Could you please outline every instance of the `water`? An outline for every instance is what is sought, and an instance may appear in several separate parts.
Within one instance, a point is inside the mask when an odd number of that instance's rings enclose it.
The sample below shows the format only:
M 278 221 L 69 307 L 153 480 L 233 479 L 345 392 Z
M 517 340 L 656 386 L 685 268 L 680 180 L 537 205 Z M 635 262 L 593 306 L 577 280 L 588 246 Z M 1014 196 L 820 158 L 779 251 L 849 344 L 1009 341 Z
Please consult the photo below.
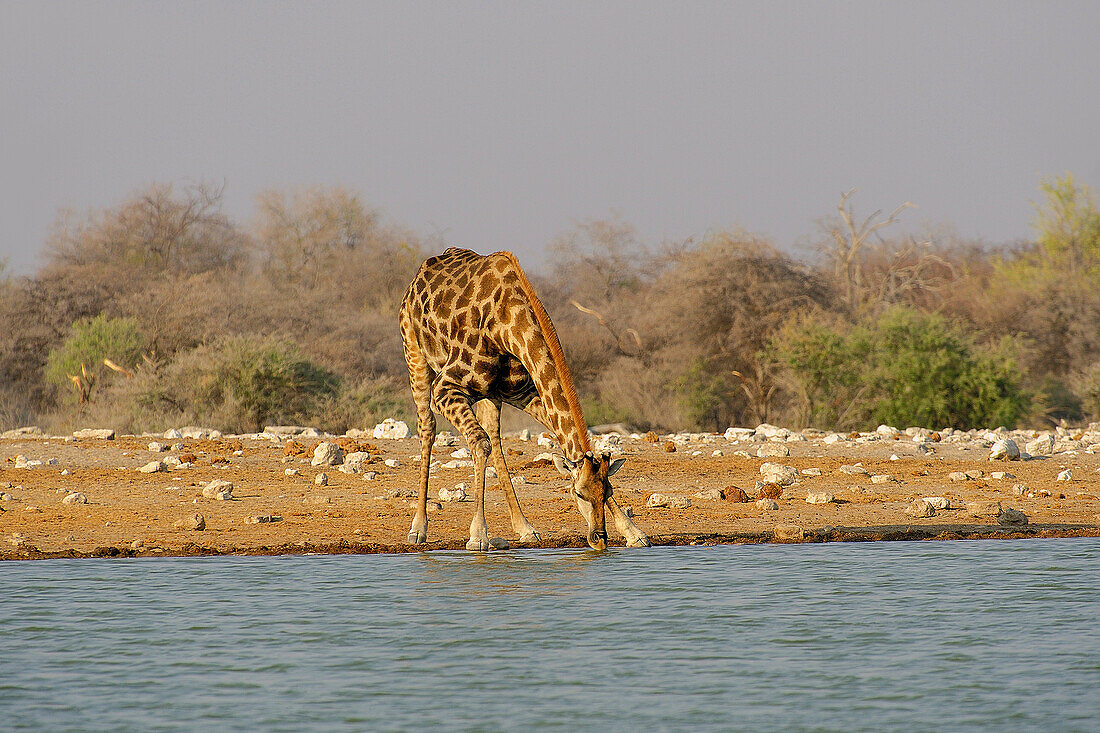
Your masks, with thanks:
M 1098 730 L 1100 721 L 1100 539 L 657 548 L 599 554 L 572 550 L 472 554 L 45 561 L 0 564 L 0 730 L 512 730 L 524 727 L 564 730 Z

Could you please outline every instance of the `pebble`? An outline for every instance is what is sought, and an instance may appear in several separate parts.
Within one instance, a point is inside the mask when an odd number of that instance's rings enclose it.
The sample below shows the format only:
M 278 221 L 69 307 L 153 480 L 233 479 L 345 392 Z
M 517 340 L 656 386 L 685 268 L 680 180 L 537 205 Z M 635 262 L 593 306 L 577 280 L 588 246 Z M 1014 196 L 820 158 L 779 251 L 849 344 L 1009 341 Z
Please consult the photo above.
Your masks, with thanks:
M 724 493 L 726 500 L 736 503 L 746 503 L 751 500 L 746 492 L 738 486 L 729 486 L 724 489 Z
M 312 466 L 335 466 L 343 463 L 343 450 L 338 444 L 327 442 L 321 442 L 315 447 L 311 463 Z
M 73 437 L 75 438 L 113 440 L 115 437 L 115 431 L 112 429 L 82 429 L 74 432 Z
M 964 472 L 967 477 L 974 480 L 981 479 L 984 475 L 984 471 L 976 469 L 972 469 Z
M 196 531 L 201 531 L 205 529 L 206 523 L 204 516 L 201 514 L 192 514 L 176 522 L 174 526 L 180 529 Z
M 359 474 L 363 472 L 364 467 L 371 462 L 371 456 L 368 452 L 357 451 L 345 455 L 343 463 L 339 466 L 338 470 L 348 474 Z
M 711 456 L 714 457 L 722 457 L 724 454 L 722 450 L 718 449 L 712 451 Z
M 1044 435 L 1030 441 L 1025 444 L 1024 451 L 1031 455 L 1051 455 L 1055 444 L 1055 440 L 1053 436 L 1049 435 Z
M 257 524 L 279 522 L 283 520 L 283 517 L 279 515 L 254 515 L 246 518 L 246 523 L 251 524 Z
M 996 517 L 1000 515 L 1002 511 L 1000 503 L 995 501 L 972 501 L 966 503 L 966 512 L 972 516 L 981 518 L 988 517 Z
M 148 445 L 148 450 L 151 452 L 162 452 L 167 450 L 166 446 L 158 442 L 150 442 Z
M 1073 474 L 1071 469 L 1067 469 L 1057 474 L 1056 481 L 1073 481 Z
M 154 473 L 168 470 L 164 462 L 158 460 L 150 462 L 139 468 L 137 470 L 142 473 Z
M 324 472 L 320 472 L 314 477 L 314 481 L 315 485 L 322 486 L 327 486 L 329 482 L 328 476 Z
M 965 472 L 956 471 L 949 473 L 948 478 L 951 481 L 956 481 L 956 482 L 969 480 L 970 477 Z
M 689 498 L 683 496 L 655 493 L 650 495 L 647 501 L 647 506 L 653 508 L 664 508 L 681 509 L 691 507 L 691 502 Z
M 799 542 L 803 540 L 805 535 L 803 528 L 798 525 L 775 525 L 773 532 L 773 536 L 776 541 L 787 542 Z
M 833 494 L 826 492 L 807 493 L 806 502 L 812 504 L 824 504 L 831 503 L 836 500 Z
M 400 460 L 395 458 L 385 459 L 384 463 L 387 467 L 394 468 L 399 468 L 402 464 Z
M 702 490 L 694 494 L 695 498 L 718 501 L 726 498 L 723 490 L 716 488 Z
M 763 478 L 763 482 L 767 484 L 775 484 L 783 486 L 788 486 L 794 483 L 797 479 L 799 475 L 798 469 L 794 467 L 770 462 L 760 464 L 759 471 Z
M 298 476 L 300 475 L 300 471 L 295 468 L 288 468 L 284 470 L 284 474 L 289 477 Z
M 778 444 L 772 444 L 770 443 L 760 447 L 756 452 L 756 456 L 761 458 L 770 457 L 789 457 L 791 453 L 789 448 L 784 445 Z
M 881 484 L 890 483 L 895 481 L 895 477 L 890 474 L 877 474 L 871 476 L 871 480 L 873 484 Z
M 800 474 L 807 476 L 822 476 L 822 470 L 818 468 L 813 468 L 809 468 L 801 469 Z
M 990 478 L 995 480 L 1014 479 L 1017 477 L 1013 474 L 1008 472 L 999 471 L 991 472 Z
M 441 502 L 456 502 L 466 501 L 468 497 L 465 490 L 462 488 L 456 487 L 452 489 L 444 488 L 439 489 L 437 496 Z
M 144 539 L 135 539 L 130 545 L 131 550 L 135 550 L 136 551 L 142 549 L 144 546 Z
M 462 447 L 450 453 L 450 456 L 455 459 L 471 459 L 472 455 L 468 448 Z
M 905 509 L 905 513 L 910 516 L 917 517 L 931 517 L 935 515 L 936 510 L 934 506 L 926 500 L 922 499 L 916 499 Z
M 67 505 L 78 504 L 87 504 L 88 502 L 86 495 L 80 492 L 74 492 L 68 494 L 62 499 L 62 503 Z
M 233 499 L 232 493 L 234 488 L 233 483 L 225 480 L 216 479 L 211 481 L 202 488 L 202 495 L 206 498 L 210 498 L 222 501 Z
M 426 511 L 429 513 L 436 513 L 442 510 L 442 504 L 439 502 L 430 500 L 426 502 Z
M 944 497 L 923 497 L 922 500 L 930 504 L 934 508 L 938 510 L 945 510 L 951 507 L 948 499 Z
M 840 466 L 839 471 L 842 473 L 850 475 L 869 475 L 868 470 L 859 463 L 855 464 L 846 464 Z
M 989 460 L 1020 460 L 1020 450 L 1016 442 L 1010 439 L 1002 439 L 993 443 L 989 457 Z
M 372 481 L 376 479 L 377 473 L 373 471 L 369 471 L 362 474 L 364 481 Z
M 14 501 L 15 497 L 11 494 L 6 492 L 0 492 L 0 501 Z
M 68 476 L 72 473 L 68 468 L 64 469 L 60 472 L 60 475 L 64 476 Z
M 1027 515 L 1020 511 L 1006 506 L 997 517 L 998 521 L 1001 525 L 1014 526 L 1024 525 L 1028 524 L 1028 519 Z
M 761 498 L 756 501 L 755 504 L 757 508 L 765 511 L 772 510 L 778 510 L 779 506 L 777 502 L 769 498 Z
M 411 489 L 391 488 L 386 491 L 384 495 L 386 499 L 401 498 L 413 498 L 418 496 L 418 491 Z
M 392 419 L 387 417 L 383 422 L 376 425 L 373 431 L 373 437 L 376 439 L 384 439 L 395 440 L 407 438 L 410 432 L 408 426 L 405 422 Z
M 497 550 L 506 550 L 510 548 L 510 545 L 506 539 L 499 537 L 494 537 L 489 540 L 490 548 Z

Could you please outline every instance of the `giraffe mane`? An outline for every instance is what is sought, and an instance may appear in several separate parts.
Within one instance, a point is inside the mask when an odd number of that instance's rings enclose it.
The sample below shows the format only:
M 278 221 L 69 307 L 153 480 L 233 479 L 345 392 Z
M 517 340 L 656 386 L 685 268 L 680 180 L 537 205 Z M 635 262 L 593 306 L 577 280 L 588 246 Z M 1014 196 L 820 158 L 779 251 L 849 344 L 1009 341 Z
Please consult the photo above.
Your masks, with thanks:
M 588 428 L 580 404 L 574 383 L 555 329 L 544 307 L 514 254 L 508 251 L 498 253 L 508 258 L 515 270 L 521 285 L 532 307 L 538 324 L 550 351 L 552 359 L 562 385 L 578 436 L 585 451 L 590 451 L 591 447 L 588 437 Z

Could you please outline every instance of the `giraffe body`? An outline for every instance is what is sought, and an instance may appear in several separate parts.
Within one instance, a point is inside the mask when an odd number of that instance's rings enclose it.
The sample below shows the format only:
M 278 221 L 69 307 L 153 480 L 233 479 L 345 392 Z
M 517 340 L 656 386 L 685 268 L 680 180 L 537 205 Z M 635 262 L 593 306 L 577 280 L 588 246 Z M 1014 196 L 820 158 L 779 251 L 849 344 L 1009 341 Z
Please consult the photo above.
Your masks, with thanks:
M 464 437 L 474 458 L 475 511 L 467 549 L 487 550 L 489 546 L 484 514 L 485 465 L 491 456 L 509 507 L 513 528 L 523 541 L 537 541 L 539 536 L 520 508 L 500 446 L 499 413 L 504 402 L 524 410 L 555 434 L 564 458 L 555 462 L 561 472 L 570 474 L 578 506 L 589 526 L 588 544 L 599 550 L 606 546 L 605 507 L 630 546 L 649 545 L 648 539 L 615 503 L 608 479 L 623 463 L 592 454 L 584 419 L 554 328 L 513 254 L 504 252 L 483 256 L 468 250 L 453 248 L 425 261 L 407 290 L 400 311 L 403 346 L 417 412 L 417 428 L 422 450 L 417 510 L 409 536 L 410 542 L 421 543 L 427 540 L 426 500 L 431 451 L 435 438 L 435 412 L 444 415 Z

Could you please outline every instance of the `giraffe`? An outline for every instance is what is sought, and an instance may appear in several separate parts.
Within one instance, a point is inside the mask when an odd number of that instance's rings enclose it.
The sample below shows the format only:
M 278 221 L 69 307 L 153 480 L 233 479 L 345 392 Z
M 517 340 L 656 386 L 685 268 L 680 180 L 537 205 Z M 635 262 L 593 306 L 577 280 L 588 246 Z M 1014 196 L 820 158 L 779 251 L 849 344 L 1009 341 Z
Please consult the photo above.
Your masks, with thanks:
M 523 542 L 537 541 L 540 537 L 520 508 L 501 448 L 499 418 L 502 404 L 507 403 L 525 411 L 554 434 L 563 454 L 553 460 L 558 471 L 572 479 L 572 492 L 588 527 L 587 543 L 597 551 L 607 548 L 605 521 L 607 509 L 628 546 L 649 546 L 650 542 L 615 501 L 609 479 L 624 463 L 592 452 L 584 416 L 553 325 L 512 252 L 498 252 L 486 256 L 453 247 L 424 262 L 405 293 L 399 314 L 404 353 L 417 412 L 417 431 L 421 446 L 418 502 L 408 540 L 416 545 L 427 541 L 427 499 L 431 452 L 435 439 L 435 411 L 441 413 L 462 434 L 474 459 L 474 510 L 467 550 L 488 551 L 489 539 L 484 513 L 485 468 L 491 457 L 507 502 L 513 529 Z

